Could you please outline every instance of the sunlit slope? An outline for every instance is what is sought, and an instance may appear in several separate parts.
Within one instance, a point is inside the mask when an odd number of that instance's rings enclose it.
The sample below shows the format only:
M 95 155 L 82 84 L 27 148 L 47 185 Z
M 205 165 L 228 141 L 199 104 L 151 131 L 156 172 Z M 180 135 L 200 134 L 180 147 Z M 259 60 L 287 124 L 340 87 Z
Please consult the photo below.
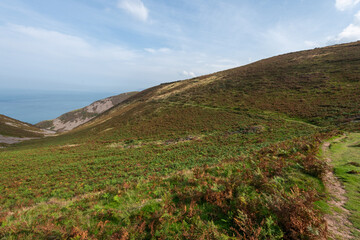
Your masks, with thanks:
M 247 66 L 234 69 L 215 74 L 219 80 L 198 88 L 194 88 L 180 96 L 173 96 L 170 101 L 181 101 L 204 102 L 213 106 L 245 108 L 250 109 L 258 109 L 281 112 L 293 117 L 300 118 L 318 125 L 347 125 L 355 123 L 360 114 L 360 42 L 348 44 L 288 54 L 264 60 Z
M 22 122 L 6 116 L 0 114 L 0 135 L 12 137 L 20 137 L 18 138 L 25 137 L 42 137 L 44 134 L 44 132 L 38 128 L 30 124 Z
M 203 119 L 205 125 L 215 126 L 211 122 L 212 117 L 221 124 L 220 116 L 206 116 L 206 111 L 218 109 L 241 114 L 277 112 L 289 117 L 323 127 L 329 126 L 355 130 L 359 128 L 360 107 L 360 42 L 352 43 L 287 54 L 263 60 L 249 65 L 188 80 L 163 84 L 146 90 L 128 99 L 121 104 L 81 127 L 78 131 L 94 129 L 90 132 L 99 133 L 106 131 L 112 134 L 121 128 L 121 135 L 125 133 L 123 125 L 133 125 L 129 129 L 129 136 L 137 132 L 137 128 L 142 134 L 154 129 L 159 132 L 170 131 L 178 123 L 187 130 L 191 127 L 200 131 L 207 127 L 198 122 L 199 118 Z M 141 120 L 146 121 L 138 126 Z

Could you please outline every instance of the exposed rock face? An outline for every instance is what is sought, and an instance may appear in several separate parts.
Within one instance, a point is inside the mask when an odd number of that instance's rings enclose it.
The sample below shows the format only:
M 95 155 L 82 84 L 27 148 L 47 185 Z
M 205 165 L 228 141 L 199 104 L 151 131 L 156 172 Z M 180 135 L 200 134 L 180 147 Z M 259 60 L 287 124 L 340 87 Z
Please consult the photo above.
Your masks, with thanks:
M 62 132 L 69 131 L 89 121 L 95 117 L 116 105 L 124 101 L 130 97 L 136 94 L 138 92 L 129 92 L 125 93 L 99 100 L 83 108 L 66 113 L 53 120 L 48 120 L 37 123 L 36 126 L 44 129 L 51 130 L 58 132 Z

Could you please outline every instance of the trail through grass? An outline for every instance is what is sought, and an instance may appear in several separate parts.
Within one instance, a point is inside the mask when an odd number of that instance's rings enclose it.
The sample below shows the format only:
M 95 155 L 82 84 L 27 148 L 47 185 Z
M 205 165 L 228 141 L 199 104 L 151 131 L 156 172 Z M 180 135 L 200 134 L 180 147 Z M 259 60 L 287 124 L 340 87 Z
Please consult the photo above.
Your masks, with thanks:
M 347 201 L 344 207 L 350 211 L 350 220 L 353 225 L 352 233 L 353 233 L 356 239 L 360 238 L 360 193 L 360 133 L 351 133 L 344 138 L 339 141 L 333 141 L 329 147 L 327 155 L 332 161 L 331 163 L 334 168 L 334 173 L 344 185 L 346 192 Z

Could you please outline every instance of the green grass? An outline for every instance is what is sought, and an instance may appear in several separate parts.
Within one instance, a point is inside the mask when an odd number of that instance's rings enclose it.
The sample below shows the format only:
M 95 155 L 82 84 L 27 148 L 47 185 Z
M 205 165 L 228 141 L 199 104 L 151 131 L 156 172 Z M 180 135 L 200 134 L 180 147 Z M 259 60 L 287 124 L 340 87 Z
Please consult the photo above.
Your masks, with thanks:
M 354 224 L 352 225 L 358 230 L 353 233 L 357 235 L 355 236 L 360 238 L 360 232 L 359 234 L 360 226 L 360 160 L 360 133 L 352 133 L 345 136 L 347 137 L 338 142 L 333 142 L 330 147 L 330 152 L 329 156 L 332 160 L 332 164 L 334 168 L 335 175 L 341 180 L 345 187 L 346 192 L 346 196 L 348 200 L 344 207 L 351 211 L 350 221 Z

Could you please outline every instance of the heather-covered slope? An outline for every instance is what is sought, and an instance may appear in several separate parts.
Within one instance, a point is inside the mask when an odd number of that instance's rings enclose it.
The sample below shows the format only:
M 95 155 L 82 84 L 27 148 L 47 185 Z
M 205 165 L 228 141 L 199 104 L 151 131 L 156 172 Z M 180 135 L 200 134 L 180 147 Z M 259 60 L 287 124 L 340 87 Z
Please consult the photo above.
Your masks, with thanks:
M 99 100 L 83 108 L 66 113 L 57 118 L 53 120 L 45 120 L 35 125 L 41 128 L 50 130 L 60 132 L 68 131 L 73 129 L 80 125 L 85 123 L 107 110 L 117 105 L 125 100 L 130 97 L 136 94 L 138 92 L 127 92 L 129 93 L 124 93 L 114 96 Z
M 123 131 L 119 123 L 130 122 L 142 118 L 147 114 L 161 113 L 163 107 L 167 109 L 174 107 L 179 112 L 178 106 L 184 106 L 202 108 L 225 109 L 229 111 L 250 112 L 270 112 L 277 113 L 322 127 L 329 127 L 345 129 L 360 130 L 360 42 L 354 43 L 346 44 L 287 54 L 267 59 L 245 66 L 192 79 L 164 84 L 148 89 L 130 98 L 114 108 L 85 125 L 78 130 L 92 128 L 97 132 L 114 127 L 113 131 Z M 183 113 L 179 119 L 175 120 L 176 116 L 169 109 L 169 113 L 175 122 L 190 119 L 195 115 Z

